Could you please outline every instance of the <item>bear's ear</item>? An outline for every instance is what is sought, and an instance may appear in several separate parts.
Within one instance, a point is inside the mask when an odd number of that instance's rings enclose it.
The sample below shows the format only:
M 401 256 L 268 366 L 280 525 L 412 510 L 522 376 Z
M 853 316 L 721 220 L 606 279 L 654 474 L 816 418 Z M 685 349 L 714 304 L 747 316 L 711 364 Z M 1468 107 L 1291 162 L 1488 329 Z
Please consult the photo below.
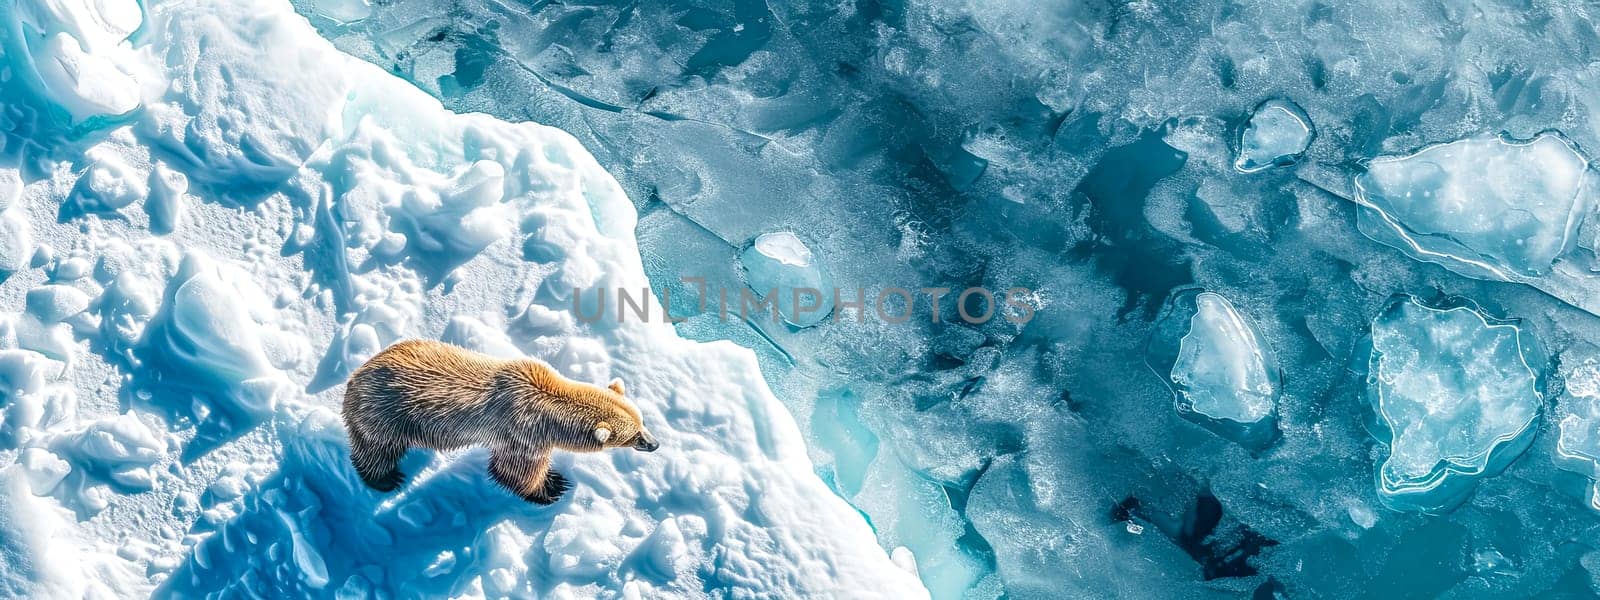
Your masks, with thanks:
M 602 421 L 593 432 L 594 437 L 599 443 L 604 444 L 609 440 L 612 434 L 608 424 Z
M 607 387 L 611 390 L 620 395 L 626 395 L 624 384 L 620 378 L 613 378 Z

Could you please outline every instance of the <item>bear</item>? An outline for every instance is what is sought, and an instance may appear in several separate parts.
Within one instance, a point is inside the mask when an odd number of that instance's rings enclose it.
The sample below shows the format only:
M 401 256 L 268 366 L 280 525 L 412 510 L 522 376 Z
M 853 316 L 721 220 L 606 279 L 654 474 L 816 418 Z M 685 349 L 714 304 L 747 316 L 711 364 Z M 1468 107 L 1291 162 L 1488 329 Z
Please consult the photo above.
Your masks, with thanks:
M 500 359 L 442 342 L 427 340 L 406 340 L 387 347 L 355 370 L 347 381 L 343 410 L 355 470 L 366 485 L 379 492 L 394 491 L 406 480 L 397 463 L 411 446 L 447 450 L 470 446 L 486 446 L 491 450 L 488 471 L 493 480 L 525 500 L 542 505 L 552 504 L 569 489 L 568 480 L 549 466 L 552 451 L 593 452 L 621 447 L 653 453 L 660 445 L 644 426 L 640 412 L 628 399 L 620 378 L 603 387 L 569 380 L 541 361 L 530 359 Z

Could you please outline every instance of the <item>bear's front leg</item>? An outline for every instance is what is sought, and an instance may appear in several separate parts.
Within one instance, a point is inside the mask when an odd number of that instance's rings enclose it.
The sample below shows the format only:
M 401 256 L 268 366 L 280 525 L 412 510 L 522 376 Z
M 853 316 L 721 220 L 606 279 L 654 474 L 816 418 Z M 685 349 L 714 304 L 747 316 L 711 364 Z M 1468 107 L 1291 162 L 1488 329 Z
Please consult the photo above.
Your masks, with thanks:
M 489 466 L 491 477 L 500 484 L 527 501 L 542 505 L 549 505 L 558 500 L 569 487 L 565 478 L 550 468 L 549 451 L 504 447 L 492 451 Z

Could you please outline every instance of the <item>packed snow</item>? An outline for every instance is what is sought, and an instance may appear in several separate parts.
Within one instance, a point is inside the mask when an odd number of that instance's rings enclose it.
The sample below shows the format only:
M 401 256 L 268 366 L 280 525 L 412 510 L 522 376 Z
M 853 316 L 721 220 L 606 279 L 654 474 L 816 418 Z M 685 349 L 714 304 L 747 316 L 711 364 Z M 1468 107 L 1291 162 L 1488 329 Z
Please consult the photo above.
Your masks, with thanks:
M 46 598 L 134 596 L 486 597 L 925 596 L 912 552 L 879 546 L 867 521 L 815 473 L 796 422 L 768 389 L 750 352 L 732 344 L 686 342 L 664 321 L 577 321 L 567 308 L 577 289 L 647 285 L 634 234 L 636 214 L 620 187 L 571 136 L 545 126 L 447 111 L 420 89 L 336 50 L 283 0 L 39 2 L 4 1 L 4 150 L 0 158 L 0 409 L 0 596 Z M 488 480 L 485 451 L 411 452 L 405 463 L 413 481 L 394 495 L 372 493 L 354 475 L 338 410 L 344 376 L 383 346 L 406 337 L 438 338 L 501 356 L 537 356 L 579 381 L 622 379 L 664 447 L 655 454 L 615 452 L 555 459 L 576 489 L 550 508 L 525 503 Z M 354 20 L 370 8 L 365 2 L 329 2 L 328 10 Z

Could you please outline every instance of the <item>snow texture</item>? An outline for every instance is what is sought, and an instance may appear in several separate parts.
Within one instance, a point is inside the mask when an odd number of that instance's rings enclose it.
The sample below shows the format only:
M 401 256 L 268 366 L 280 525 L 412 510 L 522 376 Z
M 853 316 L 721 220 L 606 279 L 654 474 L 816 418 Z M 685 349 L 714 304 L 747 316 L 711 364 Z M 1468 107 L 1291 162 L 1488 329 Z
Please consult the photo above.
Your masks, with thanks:
M 567 308 L 575 288 L 646 286 L 634 232 L 637 216 L 620 187 L 571 136 L 546 126 L 447 111 L 420 89 L 335 49 L 283 1 L 4 1 L 5 141 L 0 159 L 0 322 L 0 597 L 113 597 L 707 597 L 925 597 L 913 555 L 879 547 L 867 522 L 815 474 L 797 424 L 768 389 L 750 352 L 732 344 L 685 341 L 665 322 L 577 321 Z M 620 376 L 663 446 L 659 452 L 559 456 L 555 462 L 576 488 L 550 508 L 525 503 L 488 480 L 485 450 L 410 453 L 405 463 L 413 481 L 394 495 L 375 494 L 356 479 L 338 412 L 343 377 L 383 346 L 406 337 L 440 338 L 494 355 L 538 357 L 575 379 L 599 383 Z M 371 7 L 361 1 L 323 3 L 331 13 L 355 20 Z

